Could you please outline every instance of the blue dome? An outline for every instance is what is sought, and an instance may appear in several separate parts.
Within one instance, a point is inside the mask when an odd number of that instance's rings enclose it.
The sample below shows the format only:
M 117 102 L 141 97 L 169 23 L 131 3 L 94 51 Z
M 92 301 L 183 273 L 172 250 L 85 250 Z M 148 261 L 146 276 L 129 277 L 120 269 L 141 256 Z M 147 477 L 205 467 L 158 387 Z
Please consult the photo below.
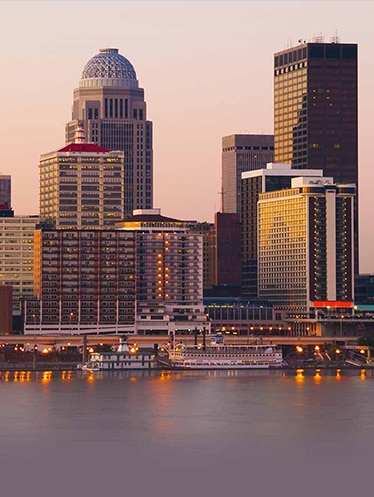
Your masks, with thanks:
M 100 49 L 100 52 L 88 61 L 83 70 L 82 79 L 93 78 L 118 79 L 125 79 L 136 80 L 136 73 L 131 63 L 124 57 L 118 53 L 118 49 L 112 48 L 108 48 L 104 49 Z

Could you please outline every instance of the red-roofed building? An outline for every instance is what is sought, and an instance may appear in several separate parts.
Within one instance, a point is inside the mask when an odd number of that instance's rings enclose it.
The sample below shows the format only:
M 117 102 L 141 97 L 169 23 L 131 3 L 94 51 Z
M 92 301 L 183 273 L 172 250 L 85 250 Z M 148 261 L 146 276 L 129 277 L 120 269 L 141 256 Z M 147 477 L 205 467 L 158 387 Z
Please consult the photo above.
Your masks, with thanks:
M 81 152 L 96 153 L 109 152 L 109 150 L 105 148 L 99 146 L 95 144 L 89 143 L 71 143 L 58 150 L 58 152 L 78 152 L 83 153 Z
M 58 229 L 99 229 L 108 228 L 124 218 L 124 151 L 112 151 L 92 143 L 85 143 L 84 130 L 79 126 L 76 131 L 75 141 L 56 151 L 41 156 L 40 165 L 40 215 L 41 223 L 45 223 Z

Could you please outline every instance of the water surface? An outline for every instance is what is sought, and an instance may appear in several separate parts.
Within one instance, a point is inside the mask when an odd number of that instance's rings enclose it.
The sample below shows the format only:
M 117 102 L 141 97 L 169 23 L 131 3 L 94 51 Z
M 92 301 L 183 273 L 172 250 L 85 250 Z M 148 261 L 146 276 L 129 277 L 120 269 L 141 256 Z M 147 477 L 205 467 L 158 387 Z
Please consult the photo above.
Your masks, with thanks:
M 33 496 L 161 496 L 256 496 L 350 496 L 372 491 L 371 475 L 374 456 L 374 377 L 369 370 L 365 375 L 355 371 L 308 373 L 256 371 L 241 371 L 201 372 L 106 373 L 91 375 L 79 372 L 0 373 L 0 459 L 2 495 L 19 497 L 28 494 Z

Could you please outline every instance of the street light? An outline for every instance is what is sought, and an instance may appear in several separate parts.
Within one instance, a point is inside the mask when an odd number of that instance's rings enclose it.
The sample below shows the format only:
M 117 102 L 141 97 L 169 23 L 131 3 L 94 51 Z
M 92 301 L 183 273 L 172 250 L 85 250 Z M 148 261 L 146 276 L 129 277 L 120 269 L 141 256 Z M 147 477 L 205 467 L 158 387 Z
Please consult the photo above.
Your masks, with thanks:
M 336 356 L 336 360 L 339 361 L 340 359 L 341 350 L 338 348 L 336 348 L 335 352 Z
M 297 366 L 299 367 L 300 358 L 300 354 L 304 353 L 303 352 L 303 347 L 302 347 L 298 345 L 297 347 L 296 345 L 297 359 Z
M 71 331 L 71 322 L 74 315 L 74 313 L 72 312 L 70 312 L 69 317 L 69 327 Z
M 344 336 L 343 335 L 342 330 L 342 322 L 344 321 L 342 321 L 344 317 L 341 313 L 340 315 L 340 337 Z

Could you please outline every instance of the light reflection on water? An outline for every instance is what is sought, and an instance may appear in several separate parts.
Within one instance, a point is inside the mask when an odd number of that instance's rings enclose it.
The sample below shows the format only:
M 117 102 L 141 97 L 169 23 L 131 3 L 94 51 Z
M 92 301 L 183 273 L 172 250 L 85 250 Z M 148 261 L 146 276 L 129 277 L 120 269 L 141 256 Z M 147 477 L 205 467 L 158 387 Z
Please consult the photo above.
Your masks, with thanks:
M 37 485 L 39 496 L 78 496 L 91 497 L 114 494 L 161 497 L 193 495 L 208 497 L 235 496 L 244 494 L 268 497 L 272 495 L 303 496 L 315 495 L 317 489 L 323 489 L 322 495 L 354 496 L 358 480 L 362 492 L 369 485 L 374 438 L 373 370 L 317 370 L 299 369 L 295 371 L 255 371 L 123 372 L 89 374 L 75 371 L 9 371 L 0 373 L 0 466 L 7 477 L 3 482 L 3 489 L 8 491 L 7 482 L 16 481 L 19 487 L 13 495 L 17 496 L 30 489 L 30 484 Z
M 374 370 L 366 369 L 348 369 L 344 370 L 340 369 L 305 369 L 299 368 L 294 370 L 253 370 L 249 371 L 231 370 L 193 371 L 141 371 L 88 372 L 84 373 L 70 370 L 56 371 L 0 371 L 0 382 L 12 382 L 16 383 L 33 382 L 40 382 L 44 384 L 48 384 L 53 380 L 57 381 L 68 382 L 80 380 L 84 380 L 88 383 L 93 383 L 97 381 L 123 379 L 128 379 L 132 382 L 136 382 L 142 378 L 148 378 L 155 382 L 176 381 L 189 378 L 209 379 L 222 378 L 231 379 L 261 377 L 261 378 L 268 377 L 274 378 L 279 377 L 295 378 L 296 383 L 303 383 L 306 377 L 313 378 L 316 384 L 320 383 L 324 377 L 329 378 L 335 377 L 338 381 L 343 377 L 359 377 L 362 382 L 368 377 L 370 378 L 374 377 Z

